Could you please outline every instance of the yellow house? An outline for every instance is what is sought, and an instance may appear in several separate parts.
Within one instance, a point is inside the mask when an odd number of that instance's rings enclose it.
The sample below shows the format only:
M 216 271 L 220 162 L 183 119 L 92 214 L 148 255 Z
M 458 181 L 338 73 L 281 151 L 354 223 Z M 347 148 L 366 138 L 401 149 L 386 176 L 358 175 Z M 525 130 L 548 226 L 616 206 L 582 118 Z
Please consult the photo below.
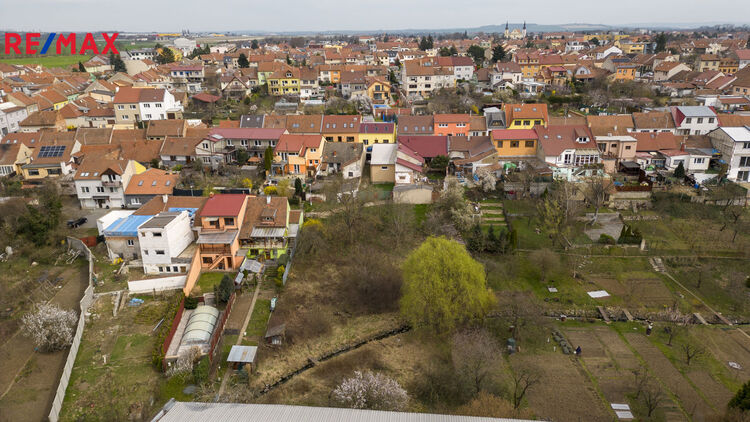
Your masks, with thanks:
M 538 125 L 547 126 L 548 120 L 548 112 L 546 104 L 505 104 L 504 109 L 506 117 L 506 124 L 508 129 L 532 129 Z
M 53 89 L 46 89 L 40 92 L 36 95 L 43 97 L 53 104 L 53 109 L 57 111 L 69 103 L 69 99 L 65 96 Z
M 374 103 L 379 104 L 390 104 L 391 88 L 390 83 L 378 78 L 368 78 L 367 83 L 367 95 Z
M 366 145 L 370 145 L 382 143 L 391 144 L 396 143 L 396 126 L 394 123 L 380 122 L 366 122 L 360 124 L 359 141 Z
M 259 62 L 257 68 L 257 72 L 258 82 L 260 86 L 268 82 L 268 77 L 272 75 L 275 71 L 277 64 L 276 62 Z
M 614 74 L 614 79 L 619 81 L 628 80 L 634 80 L 635 78 L 637 66 L 633 65 L 621 65 L 616 67 L 616 71 Z
M 72 139 L 68 134 L 73 132 L 62 133 L 55 139 L 46 140 L 42 143 L 38 144 L 35 148 L 30 162 L 21 166 L 22 173 L 25 180 L 37 180 L 49 177 L 58 177 L 69 174 L 73 171 L 72 164 L 72 155 L 78 152 L 81 146 L 79 142 Z M 50 134 L 50 139 L 54 136 Z
M 497 129 L 492 131 L 492 143 L 496 150 L 499 159 L 507 158 L 526 157 L 532 157 L 537 155 L 538 134 L 532 129 Z
M 268 90 L 269 94 L 274 96 L 291 95 L 299 95 L 300 91 L 300 74 L 299 69 L 288 65 L 283 65 L 281 69 L 275 71 L 274 73 L 267 77 L 268 83 Z

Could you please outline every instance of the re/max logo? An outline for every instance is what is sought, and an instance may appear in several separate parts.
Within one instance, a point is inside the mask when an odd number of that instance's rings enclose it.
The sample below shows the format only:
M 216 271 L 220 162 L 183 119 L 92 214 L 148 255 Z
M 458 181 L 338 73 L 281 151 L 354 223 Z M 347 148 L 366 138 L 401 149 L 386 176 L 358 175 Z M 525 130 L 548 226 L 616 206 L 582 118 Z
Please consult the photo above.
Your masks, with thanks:
M 78 54 L 82 55 L 93 54 L 106 54 L 110 52 L 116 54 L 120 54 L 114 43 L 120 33 L 113 33 L 110 35 L 106 33 L 102 33 L 106 46 L 100 51 L 92 33 L 86 33 L 82 45 L 77 53 L 76 33 L 70 33 L 66 36 L 63 34 L 49 33 L 43 45 L 41 50 L 34 49 L 40 45 L 39 39 L 41 38 L 41 33 L 26 33 L 23 35 L 16 33 L 10 33 L 6 32 L 4 39 L 4 52 L 7 56 L 10 53 L 32 55 L 37 53 L 42 54 L 47 54 L 56 38 L 55 49 L 55 54 L 62 54 L 63 46 L 67 47 L 71 54 Z M 25 41 L 23 53 L 21 47 L 22 41 Z

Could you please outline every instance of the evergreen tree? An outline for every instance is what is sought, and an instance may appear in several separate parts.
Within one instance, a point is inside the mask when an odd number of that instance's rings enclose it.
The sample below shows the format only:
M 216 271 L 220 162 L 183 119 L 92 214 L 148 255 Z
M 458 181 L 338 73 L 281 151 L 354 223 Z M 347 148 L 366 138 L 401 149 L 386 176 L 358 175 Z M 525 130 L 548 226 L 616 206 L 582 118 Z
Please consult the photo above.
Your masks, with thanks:
M 674 177 L 680 179 L 684 178 L 686 173 L 685 174 L 685 170 L 682 160 L 678 165 L 674 172 Z
M 110 53 L 109 59 L 110 61 L 111 66 L 112 65 L 115 72 L 127 72 L 127 70 L 124 62 L 119 55 L 115 55 L 114 53 Z
M 426 46 L 427 44 L 427 49 L 432 49 L 434 46 L 434 41 L 432 35 L 429 35 L 427 39 L 427 41 Z
M 157 63 L 162 64 L 166 64 L 175 62 L 175 58 L 174 53 L 170 48 L 166 47 L 164 48 L 163 48 L 160 54 L 155 58 Z
M 492 53 L 492 63 L 496 62 L 503 61 L 506 56 L 506 53 L 503 46 L 499 44 L 493 48 Z
M 251 49 L 257 49 L 259 48 L 259 44 L 257 40 L 255 39 L 253 39 L 251 43 Z
M 295 195 L 299 197 L 302 197 L 303 193 L 303 189 L 302 182 L 300 178 L 295 178 L 294 186 L 295 188 Z
M 79 61 L 78 64 L 78 71 L 81 72 L 86 72 L 86 70 L 82 62 Z
M 467 49 L 467 54 L 472 57 L 476 65 L 480 65 L 484 62 L 485 56 L 485 49 L 477 45 L 472 45 Z
M 458 53 L 457 49 L 453 44 L 450 48 L 450 55 L 452 56 L 456 56 Z
M 272 147 L 268 146 L 265 151 L 264 156 L 264 167 L 267 172 L 270 172 L 271 170 L 272 165 L 273 161 L 273 156 L 274 152 Z
M 666 50 L 667 39 L 667 35 L 663 32 L 662 32 L 655 37 L 656 45 L 655 52 L 658 53 Z
M 238 58 L 238 66 L 241 68 L 249 68 L 249 61 L 247 57 L 244 53 L 241 53 Z

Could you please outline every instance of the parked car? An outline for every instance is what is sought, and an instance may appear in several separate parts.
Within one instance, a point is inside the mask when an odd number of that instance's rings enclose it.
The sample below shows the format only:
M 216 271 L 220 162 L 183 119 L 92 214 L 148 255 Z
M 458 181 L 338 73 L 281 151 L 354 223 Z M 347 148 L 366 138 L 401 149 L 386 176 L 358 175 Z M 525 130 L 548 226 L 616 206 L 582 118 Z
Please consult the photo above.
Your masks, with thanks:
M 67 221 L 67 224 L 68 228 L 76 228 L 87 222 L 87 218 L 85 217 L 80 217 L 82 218 L 72 219 Z

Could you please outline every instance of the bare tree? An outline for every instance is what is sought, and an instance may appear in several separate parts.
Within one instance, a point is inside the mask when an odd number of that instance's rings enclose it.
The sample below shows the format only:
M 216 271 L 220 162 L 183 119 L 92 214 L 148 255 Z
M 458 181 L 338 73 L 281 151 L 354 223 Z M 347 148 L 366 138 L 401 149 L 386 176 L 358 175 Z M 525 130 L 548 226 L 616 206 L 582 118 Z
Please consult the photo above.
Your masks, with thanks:
M 529 259 L 534 266 L 539 269 L 540 272 L 541 282 L 545 282 L 550 272 L 556 270 L 560 265 L 560 260 L 557 254 L 549 249 L 539 249 L 534 251 L 529 255 Z
M 396 244 L 396 247 L 400 247 L 402 241 L 408 237 L 413 231 L 415 219 L 415 215 L 412 207 L 403 205 L 401 205 L 390 202 L 387 208 L 384 220 Z
M 347 239 L 350 244 L 354 241 L 354 236 L 356 232 L 356 229 L 362 221 L 362 212 L 364 208 L 364 202 L 357 193 L 339 193 L 339 201 L 342 206 L 337 216 L 340 216 L 347 230 Z
M 691 362 L 694 358 L 698 358 L 704 355 L 705 351 L 702 346 L 698 345 L 699 344 L 694 344 L 689 341 L 685 343 L 681 346 L 683 351 L 686 364 L 689 366 Z
M 665 396 L 660 386 L 654 381 L 650 380 L 644 388 L 643 388 L 641 396 L 642 396 L 645 409 L 646 409 L 647 417 L 651 417 L 656 410 L 661 404 L 664 400 Z
M 494 338 L 484 329 L 470 329 L 458 332 L 454 335 L 452 345 L 452 358 L 454 367 L 459 375 L 470 383 L 474 389 L 474 395 L 483 389 L 485 383 L 497 367 L 497 358 L 500 354 L 500 349 L 498 344 Z
M 595 208 L 595 212 L 591 222 L 592 224 L 597 221 L 600 208 L 604 205 L 610 194 L 613 186 L 611 179 L 607 177 L 596 175 L 588 178 L 584 186 L 583 193 L 588 203 Z
M 539 377 L 524 369 L 522 369 L 514 373 L 513 378 L 512 403 L 514 409 L 519 409 L 528 390 L 540 381 Z
M 673 340 L 684 332 L 690 316 L 683 315 L 676 310 L 671 310 L 667 316 L 667 321 L 664 327 L 664 331 L 667 335 L 668 339 L 667 346 L 672 346 Z
M 644 368 L 640 368 L 632 371 L 634 378 L 634 382 L 635 398 L 638 399 L 641 395 L 650 382 L 651 378 Z
M 23 332 L 32 339 L 36 347 L 41 350 L 50 352 L 60 350 L 71 345 L 74 336 L 77 319 L 76 313 L 71 310 L 63 310 L 59 306 L 52 304 L 38 304 L 32 312 L 23 316 L 21 321 Z

